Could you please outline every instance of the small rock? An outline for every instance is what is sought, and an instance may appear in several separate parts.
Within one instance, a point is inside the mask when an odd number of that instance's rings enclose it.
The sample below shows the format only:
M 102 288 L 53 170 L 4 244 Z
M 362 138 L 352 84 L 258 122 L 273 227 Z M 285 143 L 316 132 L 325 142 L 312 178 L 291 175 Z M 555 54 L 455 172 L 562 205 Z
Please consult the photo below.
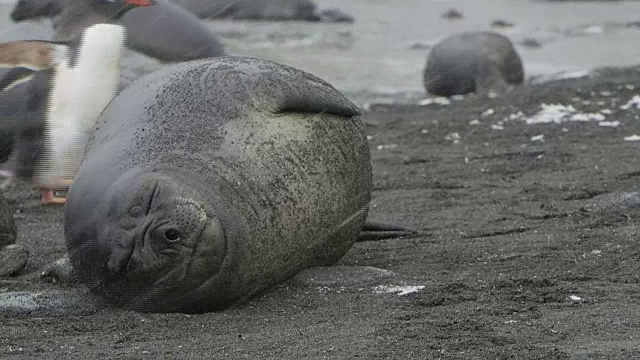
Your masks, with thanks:
M 448 98 L 444 97 L 436 97 L 432 98 L 429 98 L 418 101 L 418 105 L 425 106 L 433 104 L 441 105 L 446 106 L 446 105 L 450 105 L 451 101 Z
M 482 112 L 481 116 L 484 117 L 492 115 L 495 113 L 495 110 L 491 108 L 489 109 L 488 109 L 483 112 Z
M 354 17 L 336 8 L 331 8 L 319 12 L 319 17 L 321 22 L 328 22 L 335 23 L 339 22 L 348 23 L 354 23 Z
M 431 44 L 426 43 L 422 42 L 418 42 L 411 44 L 409 47 L 410 50 L 427 50 L 431 48 Z
M 441 17 L 445 19 L 452 20 L 457 20 L 462 19 L 464 18 L 463 14 L 459 11 L 455 9 L 452 8 L 443 13 Z
M 58 260 L 48 265 L 45 269 L 41 274 L 41 278 L 47 279 L 53 282 L 59 282 L 68 283 L 73 282 L 77 279 L 74 277 L 73 270 L 69 259 L 66 255 L 65 257 Z
M 0 250 L 0 277 L 10 276 L 14 276 L 24 269 L 28 261 L 29 257 L 29 251 L 21 245 L 9 245 Z
M 2 309 L 0 312 L 13 312 L 17 313 L 26 312 L 30 312 L 38 309 L 38 305 L 31 293 L 27 292 L 11 292 L 0 294 L 0 309 Z
M 629 192 L 622 194 L 622 195 L 619 200 L 620 205 L 627 208 L 640 208 L 640 192 Z
M 514 26 L 514 24 L 505 20 L 501 19 L 496 19 L 491 23 L 491 27 L 496 28 L 509 28 Z
M 594 26 L 589 26 L 583 29 L 583 33 L 588 34 L 601 34 L 605 31 L 604 30 L 601 26 L 592 25 Z
M 0 249 L 8 245 L 14 244 L 16 240 L 17 236 L 17 229 L 14 220 L 13 216 L 17 208 L 6 199 L 0 195 Z
M 408 295 L 409 294 L 416 293 L 425 288 L 425 285 L 401 286 L 394 286 L 380 285 L 373 289 L 374 293 L 396 293 L 400 296 Z
M 532 142 L 537 141 L 544 141 L 544 134 L 541 134 L 531 137 L 531 140 Z
M 629 28 L 640 28 L 640 21 L 631 21 L 626 23 L 625 26 Z
M 584 302 L 584 300 L 583 298 L 576 295 L 570 295 L 569 298 L 570 301 L 575 303 L 579 303 Z
M 52 316 L 75 315 L 87 315 L 92 314 L 105 307 L 106 305 L 103 299 L 89 293 L 84 293 L 77 290 L 49 290 L 45 291 L 34 292 L 24 291 L 0 293 L 0 315 L 11 316 Z
M 523 46 L 530 48 L 538 48 L 542 47 L 542 45 L 537 39 L 531 38 L 525 38 L 519 43 Z

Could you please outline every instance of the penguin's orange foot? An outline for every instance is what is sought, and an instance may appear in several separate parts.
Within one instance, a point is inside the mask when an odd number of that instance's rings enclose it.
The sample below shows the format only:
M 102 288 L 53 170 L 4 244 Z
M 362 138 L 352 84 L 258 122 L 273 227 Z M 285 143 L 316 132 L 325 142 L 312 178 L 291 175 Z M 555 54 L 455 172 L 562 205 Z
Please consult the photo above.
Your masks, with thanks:
M 62 205 L 66 203 L 66 196 L 70 186 L 71 186 L 72 180 L 65 180 L 64 183 L 65 185 L 62 187 L 56 187 L 55 189 L 47 188 L 40 188 L 41 200 L 41 205 Z

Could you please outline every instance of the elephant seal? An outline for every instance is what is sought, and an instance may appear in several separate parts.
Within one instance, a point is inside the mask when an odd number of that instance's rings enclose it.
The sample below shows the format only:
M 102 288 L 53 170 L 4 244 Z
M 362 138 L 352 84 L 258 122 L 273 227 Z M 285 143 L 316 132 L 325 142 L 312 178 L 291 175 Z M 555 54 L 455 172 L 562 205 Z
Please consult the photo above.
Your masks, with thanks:
M 504 36 L 493 32 L 463 32 L 449 36 L 433 47 L 428 57 L 423 79 L 427 92 L 434 95 L 443 96 L 461 95 L 473 92 L 502 91 L 511 86 L 522 84 L 524 80 L 524 71 L 522 62 L 511 41 Z
M 134 50 L 164 62 L 186 61 L 209 57 L 221 56 L 225 55 L 224 47 L 218 39 L 198 17 L 180 6 L 166 0 L 157 0 L 156 4 L 152 7 L 134 9 L 125 13 L 119 21 L 127 28 L 127 47 Z M 81 32 L 83 28 L 101 22 L 112 22 L 107 18 L 110 14 L 100 14 L 90 5 L 91 1 L 83 0 L 20 0 L 15 6 L 11 14 L 12 21 L 16 22 L 45 17 L 53 17 L 53 27 L 55 31 L 54 40 L 64 40 L 75 36 Z
M 316 4 L 309 0 L 236 0 L 232 1 L 224 0 L 171 0 L 175 3 L 181 6 L 201 18 L 214 19 L 255 20 L 290 21 L 296 20 L 301 21 L 344 22 L 352 22 L 354 18 L 338 9 L 329 9 L 318 12 Z
M 261 59 L 242 57 L 221 57 L 170 65 L 141 78 L 118 95 L 101 115 L 87 147 L 85 157 L 68 194 L 64 217 L 64 230 L 70 262 L 81 282 L 116 306 L 147 312 L 180 312 L 195 313 L 220 310 L 249 297 L 308 268 L 333 264 L 345 254 L 356 240 L 365 223 L 372 189 L 372 171 L 369 148 L 357 107 L 329 84 L 303 71 Z

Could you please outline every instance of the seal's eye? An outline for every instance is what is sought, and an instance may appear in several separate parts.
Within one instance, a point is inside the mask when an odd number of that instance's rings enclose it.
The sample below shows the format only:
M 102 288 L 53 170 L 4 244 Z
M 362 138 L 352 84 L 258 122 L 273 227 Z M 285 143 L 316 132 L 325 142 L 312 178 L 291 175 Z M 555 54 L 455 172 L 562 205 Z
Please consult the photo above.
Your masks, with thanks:
M 178 229 L 172 228 L 168 228 L 164 233 L 164 235 L 165 239 L 171 242 L 173 242 L 177 241 L 181 238 L 181 234 Z

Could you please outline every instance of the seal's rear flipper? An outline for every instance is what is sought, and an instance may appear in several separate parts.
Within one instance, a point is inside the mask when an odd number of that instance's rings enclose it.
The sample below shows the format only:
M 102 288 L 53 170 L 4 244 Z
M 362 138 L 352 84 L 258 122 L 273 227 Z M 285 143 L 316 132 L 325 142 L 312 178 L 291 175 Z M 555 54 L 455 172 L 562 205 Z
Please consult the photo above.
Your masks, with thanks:
M 415 235 L 418 233 L 415 231 L 399 227 L 394 225 L 386 224 L 376 222 L 366 221 L 356 241 L 358 242 L 380 240 L 392 238 L 406 237 Z

